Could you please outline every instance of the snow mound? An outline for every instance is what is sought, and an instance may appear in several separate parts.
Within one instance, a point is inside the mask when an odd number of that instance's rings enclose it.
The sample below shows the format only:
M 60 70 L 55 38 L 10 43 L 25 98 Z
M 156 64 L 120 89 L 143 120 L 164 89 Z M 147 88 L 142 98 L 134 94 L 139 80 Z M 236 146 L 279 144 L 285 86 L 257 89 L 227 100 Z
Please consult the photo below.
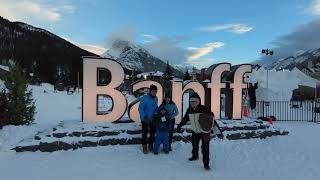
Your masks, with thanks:
M 299 70 L 300 69 L 295 68 L 291 71 L 286 70 L 282 71 L 277 71 L 274 69 L 270 70 L 266 70 L 262 68 L 258 70 L 253 70 L 253 72 L 248 75 L 245 79 L 246 82 L 258 82 L 258 88 L 256 92 L 258 102 L 259 101 L 267 100 L 272 101 L 289 101 L 291 98 L 293 90 L 298 88 L 299 85 L 307 86 L 315 88 L 317 83 L 320 83 L 320 81 L 308 76 Z M 267 73 L 268 75 L 268 85 L 267 84 Z

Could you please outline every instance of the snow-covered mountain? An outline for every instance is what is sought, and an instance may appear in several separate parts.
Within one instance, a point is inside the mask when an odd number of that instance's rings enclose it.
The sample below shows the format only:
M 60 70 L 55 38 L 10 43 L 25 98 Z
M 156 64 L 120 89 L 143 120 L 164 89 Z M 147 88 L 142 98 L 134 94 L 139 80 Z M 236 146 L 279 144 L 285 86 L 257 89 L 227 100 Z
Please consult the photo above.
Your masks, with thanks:
M 58 81 L 64 84 L 77 84 L 78 73 L 82 74 L 82 56 L 97 56 L 97 55 L 82 49 L 60 37 L 46 30 L 32 26 L 22 22 L 12 22 L 0 16 L 0 64 L 7 64 L 7 61 L 12 60 L 19 63 L 27 73 L 33 73 L 35 78 L 43 82 L 48 82 L 53 84 Z M 62 79 L 59 73 L 65 74 Z
M 279 70 L 283 69 L 290 70 L 294 69 L 295 67 L 300 70 L 315 78 L 319 79 L 320 77 L 320 48 L 318 49 L 314 49 L 306 51 L 301 50 L 296 52 L 291 56 L 284 58 L 278 59 L 274 58 L 274 60 L 271 55 L 268 59 L 260 61 L 256 61 L 256 63 L 261 64 L 263 68 L 270 70 L 272 69 Z
M 114 59 L 120 63 L 125 68 L 129 69 L 143 72 L 156 71 L 160 71 L 164 72 L 166 68 L 166 63 L 160 59 L 150 54 L 147 50 L 126 40 L 125 40 L 118 39 L 113 42 L 111 46 L 102 56 Z M 173 74 L 177 76 L 182 76 L 183 74 L 182 72 L 171 66 L 173 71 Z

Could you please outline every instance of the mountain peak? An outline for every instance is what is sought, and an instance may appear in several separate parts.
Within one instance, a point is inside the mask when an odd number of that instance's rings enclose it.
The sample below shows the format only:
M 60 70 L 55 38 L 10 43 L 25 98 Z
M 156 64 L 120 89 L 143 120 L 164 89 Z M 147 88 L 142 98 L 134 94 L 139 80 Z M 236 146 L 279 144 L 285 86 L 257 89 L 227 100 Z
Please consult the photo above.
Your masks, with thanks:
M 155 57 L 145 49 L 144 48 L 129 41 L 120 39 L 116 39 L 111 43 L 110 44 L 110 48 L 101 56 L 114 59 L 120 63 L 125 68 L 133 70 L 134 69 L 142 72 L 157 71 L 162 71 L 164 72 L 166 68 L 166 62 L 165 62 L 160 59 L 156 57 Z M 172 70 L 173 68 L 173 73 L 177 76 L 181 76 L 183 73 L 180 71 L 171 66 Z

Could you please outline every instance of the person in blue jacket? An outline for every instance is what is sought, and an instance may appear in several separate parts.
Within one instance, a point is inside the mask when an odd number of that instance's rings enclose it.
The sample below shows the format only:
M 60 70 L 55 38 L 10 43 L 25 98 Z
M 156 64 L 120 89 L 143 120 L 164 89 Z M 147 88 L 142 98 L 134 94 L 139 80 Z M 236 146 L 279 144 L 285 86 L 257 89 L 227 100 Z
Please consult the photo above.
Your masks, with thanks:
M 163 146 L 163 150 L 167 155 L 169 152 L 169 132 L 170 132 L 172 127 L 171 122 L 172 124 L 171 118 L 167 110 L 165 108 L 163 103 L 159 108 L 159 111 L 155 119 L 156 129 L 156 138 L 154 146 L 154 153 L 156 156 L 159 152 L 160 145 L 162 142 Z
M 170 119 L 171 123 L 170 122 L 171 126 L 169 133 L 169 151 L 172 151 L 172 148 L 173 134 L 175 122 L 175 118 L 178 114 L 179 113 L 178 109 L 176 105 L 172 100 L 172 93 L 170 92 L 166 92 L 165 95 L 165 97 L 161 105 L 162 106 L 163 104 L 163 106 L 167 112 L 169 117 L 168 118 Z
M 151 85 L 149 89 L 149 94 L 147 94 L 141 97 L 139 107 L 138 109 L 142 125 L 142 143 L 143 153 L 146 154 L 150 151 L 154 150 L 153 149 L 154 142 L 155 138 L 155 134 L 156 128 L 154 124 L 154 118 L 157 113 L 158 109 L 158 100 L 156 95 L 157 93 L 157 88 L 155 85 Z M 150 136 L 148 140 L 147 136 L 149 132 Z M 148 149 L 148 142 L 149 143 L 149 151 Z

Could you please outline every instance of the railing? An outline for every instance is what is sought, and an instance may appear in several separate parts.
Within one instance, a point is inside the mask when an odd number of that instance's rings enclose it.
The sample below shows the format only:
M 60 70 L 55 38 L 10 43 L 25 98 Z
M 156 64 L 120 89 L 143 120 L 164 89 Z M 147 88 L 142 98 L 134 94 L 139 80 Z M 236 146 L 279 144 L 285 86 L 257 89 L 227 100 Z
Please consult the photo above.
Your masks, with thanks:
M 320 102 L 310 101 L 273 101 L 271 102 L 260 101 L 256 102 L 256 107 L 255 109 L 251 109 L 249 105 L 248 106 L 249 118 L 253 118 L 255 119 L 261 116 L 268 117 L 273 116 L 279 121 L 301 121 L 320 122 Z

